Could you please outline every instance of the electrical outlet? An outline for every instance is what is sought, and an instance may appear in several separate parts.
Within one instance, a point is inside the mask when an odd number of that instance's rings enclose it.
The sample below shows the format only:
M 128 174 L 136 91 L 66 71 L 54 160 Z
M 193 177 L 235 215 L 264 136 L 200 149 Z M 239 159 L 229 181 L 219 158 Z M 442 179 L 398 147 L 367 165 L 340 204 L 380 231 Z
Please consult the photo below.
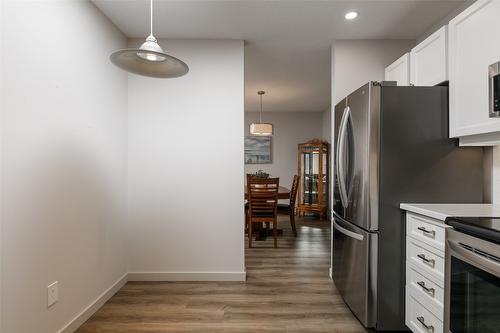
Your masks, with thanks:
M 58 281 L 55 281 L 47 287 L 47 307 L 50 307 L 56 303 L 57 303 L 58 299 Z

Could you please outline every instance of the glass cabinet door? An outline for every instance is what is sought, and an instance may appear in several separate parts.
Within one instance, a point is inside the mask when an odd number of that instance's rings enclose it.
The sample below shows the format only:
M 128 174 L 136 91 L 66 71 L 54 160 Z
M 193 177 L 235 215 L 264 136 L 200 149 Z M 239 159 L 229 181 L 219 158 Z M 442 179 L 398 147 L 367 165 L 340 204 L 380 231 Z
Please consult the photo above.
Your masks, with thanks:
M 327 206 L 328 206 L 328 172 L 329 172 L 328 168 L 329 168 L 327 151 L 325 146 L 325 148 L 323 148 L 322 157 L 322 172 L 321 176 L 322 180 L 322 205 Z
M 311 194 L 310 172 L 310 162 L 309 153 L 305 152 L 303 152 L 302 151 L 300 161 L 301 159 L 301 168 L 302 174 L 300 175 L 302 180 L 301 203 L 305 204 L 309 204 L 311 203 L 310 192 Z
M 311 197 L 312 199 L 311 204 L 315 204 L 314 205 L 318 204 L 319 186 L 319 155 L 317 151 L 314 151 L 310 154 L 312 161 L 311 179 L 312 185 L 312 190 Z M 314 147 L 315 150 L 318 147 Z
M 301 161 L 302 179 L 302 203 L 311 205 L 312 204 L 318 204 L 318 196 L 319 168 L 319 153 L 317 149 L 319 147 L 306 147 L 302 152 L 300 157 Z
M 328 144 L 319 140 L 313 140 L 298 146 L 298 164 L 300 180 L 298 203 L 298 209 L 299 213 L 312 212 L 324 214 L 328 205 Z

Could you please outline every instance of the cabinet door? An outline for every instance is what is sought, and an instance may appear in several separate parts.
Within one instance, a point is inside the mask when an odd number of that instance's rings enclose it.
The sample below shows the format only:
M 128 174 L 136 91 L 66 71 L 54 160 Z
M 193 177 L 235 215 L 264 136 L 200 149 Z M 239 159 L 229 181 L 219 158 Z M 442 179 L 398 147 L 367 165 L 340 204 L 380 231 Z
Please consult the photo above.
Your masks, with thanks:
M 406 53 L 385 69 L 385 81 L 396 81 L 398 86 L 409 86 L 410 82 L 410 54 Z
M 500 1 L 492 0 L 479 0 L 449 22 L 450 86 L 450 137 L 456 137 L 496 132 L 500 131 L 500 118 L 489 118 L 488 66 L 500 60 Z
M 416 86 L 434 86 L 447 80 L 447 27 L 444 26 L 416 46 L 411 51 L 411 64 L 410 83 Z

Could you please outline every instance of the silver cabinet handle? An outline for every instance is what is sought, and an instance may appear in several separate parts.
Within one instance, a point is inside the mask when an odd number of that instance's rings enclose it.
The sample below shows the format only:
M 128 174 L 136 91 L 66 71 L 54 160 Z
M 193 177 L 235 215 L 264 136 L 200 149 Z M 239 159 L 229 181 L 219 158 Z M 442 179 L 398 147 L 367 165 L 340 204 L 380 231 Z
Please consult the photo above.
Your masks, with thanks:
M 435 296 L 435 290 L 434 288 L 430 288 L 426 286 L 424 281 L 420 281 L 416 283 L 426 292 L 433 297 Z
M 426 258 L 425 254 L 418 254 L 417 257 L 421 259 L 423 262 L 427 264 L 433 268 L 435 267 L 435 261 L 434 259 L 430 259 Z
M 430 237 L 435 238 L 435 231 L 433 230 L 428 230 L 424 227 L 418 227 L 417 229 L 423 232 L 423 234 Z
M 430 332 L 434 332 L 434 326 L 430 325 L 427 325 L 425 322 L 425 318 L 421 316 L 420 316 L 418 317 L 417 318 L 417 319 L 420 323 L 426 330 Z

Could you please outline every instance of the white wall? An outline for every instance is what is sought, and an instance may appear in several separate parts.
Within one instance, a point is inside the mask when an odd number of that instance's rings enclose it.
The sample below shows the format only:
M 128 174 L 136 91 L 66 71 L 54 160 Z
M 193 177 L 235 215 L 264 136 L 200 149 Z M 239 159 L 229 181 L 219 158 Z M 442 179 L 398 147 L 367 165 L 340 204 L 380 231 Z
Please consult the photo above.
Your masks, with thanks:
M 291 188 L 293 177 L 298 172 L 297 165 L 297 145 L 313 139 L 322 139 L 323 135 L 323 112 L 264 112 L 262 121 L 274 123 L 274 135 L 272 139 L 272 164 L 245 164 L 245 173 L 254 173 L 261 169 L 271 174 L 271 176 L 280 178 L 280 185 Z M 249 135 L 249 127 L 251 123 L 258 121 L 259 112 L 245 112 L 245 136 Z
M 329 106 L 329 108 L 322 112 L 322 136 L 323 140 L 328 142 L 331 143 L 331 138 L 332 132 L 331 134 L 332 129 L 331 122 L 331 109 Z
M 161 41 L 166 51 L 184 60 L 191 68 L 186 76 L 172 80 L 154 80 L 129 74 L 129 200 L 130 238 L 129 267 L 132 279 L 155 279 L 166 280 L 191 279 L 198 280 L 244 279 L 244 182 L 243 178 L 244 66 L 244 41 L 214 40 L 208 41 L 172 41 Z M 141 41 L 133 41 L 134 46 Z
M 333 66 L 332 71 L 333 75 L 332 84 L 334 106 L 343 98 L 353 91 L 369 81 L 382 81 L 384 78 L 384 71 L 386 67 L 402 55 L 410 50 L 415 44 L 415 40 L 336 40 L 332 49 Z
M 443 26 L 448 24 L 450 20 L 451 20 L 470 6 L 475 2 L 478 0 L 464 0 L 457 8 L 452 11 L 447 15 L 437 22 L 436 22 L 420 36 L 416 39 L 416 44 L 420 43 L 433 33 L 439 29 Z
M 497 189 L 494 198 L 497 203 L 500 203 L 500 190 L 499 192 L 500 186 L 500 148 L 490 147 L 483 147 L 483 202 L 488 203 L 493 202 L 493 179 L 496 179 L 496 184 L 495 188 Z M 493 150 L 496 150 L 495 155 L 497 167 L 493 170 Z M 493 171 L 495 171 L 496 175 L 493 175 Z
M 489 194 L 491 202 L 496 204 L 500 204 L 500 146 L 495 146 L 491 147 L 484 147 L 485 155 L 485 159 L 484 163 L 485 167 L 485 187 L 488 192 L 489 189 Z
M 330 212 L 333 207 L 331 207 L 332 203 L 333 187 L 332 178 L 333 172 L 332 174 L 334 162 L 333 157 L 334 151 L 333 153 L 332 138 L 332 126 L 331 119 L 332 121 L 331 107 L 330 107 L 323 112 L 322 113 L 322 130 L 323 140 L 330 143 L 329 169 L 330 175 L 329 193 L 330 193 L 329 197 L 327 218 L 330 219 Z
M 3 134 L 2 130 L 3 118 L 3 91 L 2 87 L 3 79 L 2 81 L 3 73 L 3 21 L 4 23 L 3 12 L 4 12 L 3 7 L 4 5 L 3 0 L 0 0 L 0 147 L 2 147 L 2 142 Z M 3 176 L 2 168 L 3 164 L 3 149 L 0 149 L 0 300 L 3 294 L 2 287 L 2 256 L 3 258 L 2 239 L 3 235 L 2 231 L 3 227 L 2 200 L 2 191 L 1 191 L 3 180 L 2 182 Z M 2 326 L 3 328 L 2 312 L 1 299 L 0 302 L 0 333 L 3 333 Z
M 126 229 L 122 221 L 126 203 L 126 143 L 127 75 L 110 65 L 108 57 L 113 50 L 126 46 L 126 39 L 93 5 L 85 1 L 19 1 L 7 0 L 4 9 L 4 47 L 10 51 L 3 54 L 2 77 L 1 169 L 2 225 L 1 253 L 2 289 L 1 303 L 2 333 L 53 333 L 58 331 L 126 273 Z M 54 281 L 59 281 L 59 303 L 47 309 L 46 286 Z

